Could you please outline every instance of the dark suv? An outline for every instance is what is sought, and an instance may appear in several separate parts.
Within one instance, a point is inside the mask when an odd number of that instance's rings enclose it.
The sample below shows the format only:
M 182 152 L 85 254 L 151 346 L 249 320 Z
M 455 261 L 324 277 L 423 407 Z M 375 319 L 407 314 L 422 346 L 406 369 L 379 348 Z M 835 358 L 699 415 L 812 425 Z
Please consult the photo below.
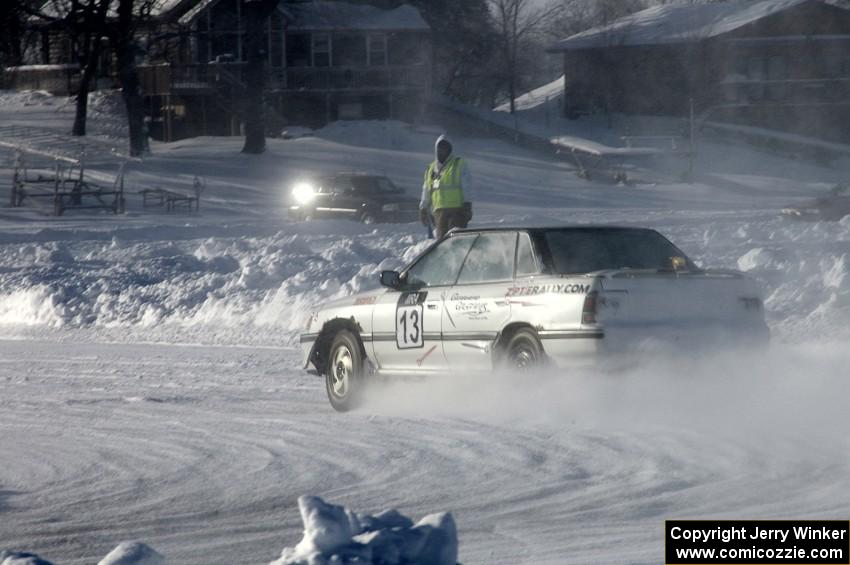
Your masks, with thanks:
M 418 200 L 408 196 L 387 177 L 362 173 L 339 173 L 331 176 L 320 177 L 313 183 L 302 182 L 295 185 L 291 193 L 292 203 L 289 209 L 290 216 L 296 219 L 303 220 L 323 218 L 348 218 L 365 223 L 386 222 L 404 223 L 418 221 Z

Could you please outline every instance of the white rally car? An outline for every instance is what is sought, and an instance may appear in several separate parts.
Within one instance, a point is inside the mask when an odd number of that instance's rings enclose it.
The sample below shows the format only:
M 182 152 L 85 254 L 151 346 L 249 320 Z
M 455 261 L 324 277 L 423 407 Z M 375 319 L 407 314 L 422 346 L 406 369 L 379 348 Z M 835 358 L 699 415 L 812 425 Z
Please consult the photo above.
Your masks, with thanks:
M 755 282 L 736 270 L 701 270 L 667 239 L 652 229 L 604 226 L 538 228 L 491 228 L 454 230 L 426 250 L 402 271 L 383 271 L 380 276 L 382 288 L 331 302 L 311 314 L 301 338 L 305 368 L 312 364 L 324 378 L 332 407 L 343 412 L 355 406 L 368 375 L 423 375 L 452 372 L 491 371 L 495 368 L 526 369 L 544 364 L 565 367 L 596 362 L 612 354 L 644 349 L 647 343 L 663 343 L 682 349 L 710 341 L 739 345 L 767 343 L 768 337 L 760 291 Z

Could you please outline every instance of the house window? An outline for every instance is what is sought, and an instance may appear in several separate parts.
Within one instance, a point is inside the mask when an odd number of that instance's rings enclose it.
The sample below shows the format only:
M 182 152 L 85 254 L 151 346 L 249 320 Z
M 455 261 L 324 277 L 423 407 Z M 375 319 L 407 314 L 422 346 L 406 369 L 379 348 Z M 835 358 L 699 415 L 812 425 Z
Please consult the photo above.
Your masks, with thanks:
M 763 57 L 754 57 L 747 58 L 747 71 L 746 75 L 749 82 L 747 86 L 746 95 L 748 101 L 751 102 L 761 101 L 764 97 L 765 93 L 764 81 L 765 77 L 765 61 Z
M 332 62 L 331 53 L 331 39 L 330 34 L 324 33 L 312 34 L 312 49 L 313 59 L 312 63 L 314 67 L 326 67 L 331 66 Z
M 775 101 L 783 101 L 786 97 L 786 85 L 783 81 L 787 79 L 786 61 L 784 56 L 773 56 L 768 59 L 767 72 L 767 77 L 770 82 L 766 92 L 768 99 Z
M 285 37 L 286 47 L 286 63 L 288 67 L 309 67 L 312 63 L 312 50 L 311 35 L 303 33 L 287 33 Z
M 58 60 L 59 63 L 65 64 L 69 64 L 73 62 L 74 58 L 74 45 L 72 39 L 69 37 L 65 36 L 60 39 L 60 54 Z
M 379 65 L 387 65 L 387 38 L 385 34 L 370 34 L 368 37 L 368 64 L 372 66 Z
M 747 78 L 750 80 L 764 80 L 764 73 L 765 63 L 763 57 L 749 57 L 747 61 Z
M 283 28 L 281 19 L 277 14 L 273 13 L 268 20 L 268 39 L 269 60 L 271 67 L 276 68 L 283 66 L 284 46 Z
M 347 33 L 349 34 L 335 34 L 333 38 L 333 66 L 344 67 L 354 67 L 365 66 L 367 62 L 367 52 L 366 37 L 362 35 Z
M 405 65 L 416 64 L 424 62 L 425 48 L 424 42 L 416 34 L 402 33 L 394 33 L 389 36 L 387 40 L 387 59 L 389 64 L 394 65 Z

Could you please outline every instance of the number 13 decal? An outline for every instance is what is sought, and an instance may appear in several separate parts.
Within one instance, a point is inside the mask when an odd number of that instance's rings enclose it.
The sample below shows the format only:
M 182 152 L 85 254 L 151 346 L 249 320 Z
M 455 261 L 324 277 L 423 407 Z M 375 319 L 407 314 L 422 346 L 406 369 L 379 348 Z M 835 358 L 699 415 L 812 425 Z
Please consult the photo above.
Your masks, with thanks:
M 420 303 L 415 305 L 399 306 L 396 313 L 396 336 L 397 346 L 399 349 L 420 348 L 424 346 L 423 333 L 423 307 Z

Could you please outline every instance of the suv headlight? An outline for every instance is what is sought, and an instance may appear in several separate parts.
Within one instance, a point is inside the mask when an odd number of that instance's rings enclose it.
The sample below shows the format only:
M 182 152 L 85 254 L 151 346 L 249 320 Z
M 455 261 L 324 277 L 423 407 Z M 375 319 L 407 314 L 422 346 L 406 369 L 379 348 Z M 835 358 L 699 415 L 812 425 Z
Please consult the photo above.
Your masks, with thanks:
M 315 192 L 313 186 L 307 183 L 299 183 L 293 188 L 292 195 L 294 199 L 298 204 L 303 205 L 309 204 L 315 197 Z
M 382 212 L 396 212 L 400 211 L 400 207 L 399 204 L 386 204 L 382 206 Z

